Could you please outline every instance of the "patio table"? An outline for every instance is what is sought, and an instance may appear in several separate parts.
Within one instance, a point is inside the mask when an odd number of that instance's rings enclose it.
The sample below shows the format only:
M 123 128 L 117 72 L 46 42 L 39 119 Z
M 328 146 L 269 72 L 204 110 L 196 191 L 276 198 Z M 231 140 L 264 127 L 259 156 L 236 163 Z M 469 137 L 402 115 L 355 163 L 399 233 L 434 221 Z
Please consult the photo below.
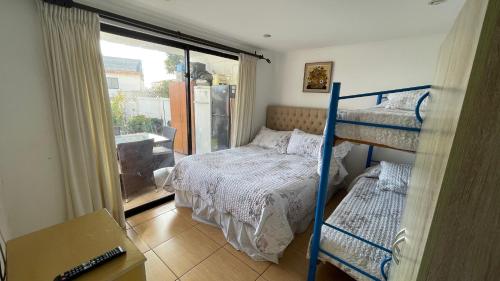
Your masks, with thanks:
M 163 136 L 150 133 L 135 133 L 133 134 L 129 134 L 119 135 L 115 136 L 115 141 L 116 145 L 123 143 L 133 142 L 146 140 L 149 139 L 153 139 L 154 141 L 154 146 L 171 141 L 170 139 Z

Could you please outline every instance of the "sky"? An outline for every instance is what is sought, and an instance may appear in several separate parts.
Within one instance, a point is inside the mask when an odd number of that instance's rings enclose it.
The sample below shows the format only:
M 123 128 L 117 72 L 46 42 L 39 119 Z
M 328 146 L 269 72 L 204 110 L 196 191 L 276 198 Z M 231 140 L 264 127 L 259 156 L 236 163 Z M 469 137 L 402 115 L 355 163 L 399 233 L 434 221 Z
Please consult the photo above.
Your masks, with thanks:
M 146 87 L 151 87 L 151 83 L 157 81 L 175 78 L 174 74 L 167 74 L 164 62 L 168 56 L 166 52 L 162 51 L 158 51 L 147 48 L 136 47 L 112 42 L 104 40 L 101 40 L 101 51 L 103 56 L 122 57 L 122 58 L 139 59 L 142 61 L 142 65 L 144 77 L 144 82 Z

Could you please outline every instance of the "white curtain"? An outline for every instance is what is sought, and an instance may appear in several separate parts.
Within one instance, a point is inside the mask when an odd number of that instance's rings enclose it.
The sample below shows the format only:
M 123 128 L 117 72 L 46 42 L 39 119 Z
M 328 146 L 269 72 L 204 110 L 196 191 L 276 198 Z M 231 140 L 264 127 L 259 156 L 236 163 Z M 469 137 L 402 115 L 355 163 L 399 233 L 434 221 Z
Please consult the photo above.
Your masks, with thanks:
M 256 88 L 256 72 L 257 58 L 253 56 L 242 54 L 240 54 L 239 59 L 238 91 L 235 100 L 235 115 L 233 120 L 232 141 L 232 147 L 236 147 L 244 145 L 250 142 L 252 137 L 253 117 L 255 104 Z
M 105 208 L 110 212 L 122 227 L 125 223 L 122 203 L 111 113 L 103 63 L 100 48 L 100 27 L 98 15 L 93 13 L 73 8 L 66 8 L 38 1 L 46 56 L 52 88 L 50 96 L 64 178 L 68 219 Z

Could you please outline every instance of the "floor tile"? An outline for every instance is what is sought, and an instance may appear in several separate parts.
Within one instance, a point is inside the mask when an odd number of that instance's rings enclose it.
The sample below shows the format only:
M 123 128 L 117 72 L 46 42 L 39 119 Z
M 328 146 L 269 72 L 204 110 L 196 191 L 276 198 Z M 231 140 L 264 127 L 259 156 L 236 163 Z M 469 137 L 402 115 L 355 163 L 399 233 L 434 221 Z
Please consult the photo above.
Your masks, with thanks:
M 302 233 L 296 234 L 294 239 L 290 244 L 288 247 L 295 250 L 300 252 L 306 254 L 310 240 L 313 230 L 313 225 L 311 224 L 306 231 Z
M 283 256 L 279 261 L 279 264 L 272 264 L 262 275 L 266 280 L 273 281 L 301 281 L 306 280 L 308 264 L 305 254 L 294 250 L 290 248 L 287 248 Z
M 143 241 L 135 231 L 131 228 L 126 230 L 127 235 L 130 239 L 142 253 L 144 253 L 150 250 L 149 246 Z
M 191 208 L 177 207 L 174 211 L 178 213 L 184 217 L 184 218 L 188 219 L 194 224 L 198 224 L 198 222 L 192 219 L 192 210 Z
M 268 281 L 265 279 L 261 276 L 255 281 Z
M 181 277 L 181 281 L 254 281 L 260 276 L 249 267 L 229 253 L 228 251 L 222 248 Z
M 206 235 L 217 243 L 222 246 L 226 244 L 228 242 L 227 241 L 221 229 L 217 227 L 208 224 L 202 223 L 200 223 L 196 225 L 196 229 L 197 228 Z
M 149 251 L 145 253 L 147 260 L 145 264 L 146 276 L 148 281 L 173 281 L 177 278 L 160 259 L 156 255 L 153 251 Z
M 235 249 L 232 245 L 228 243 L 224 247 L 226 250 L 250 267 L 254 270 L 260 274 L 262 274 L 271 264 L 270 262 L 264 261 L 256 261 L 254 260 L 245 253 L 241 251 Z
M 176 202 L 172 201 L 167 203 L 149 210 L 143 212 L 133 216 L 127 219 L 128 224 L 133 227 L 134 226 L 158 216 L 162 214 L 172 210 L 175 209 L 175 203 Z
M 192 226 L 191 222 L 185 219 L 180 215 L 174 211 L 170 211 L 145 222 L 132 228 L 140 235 L 138 236 L 152 248 L 154 248 L 164 242 L 178 234 L 191 228 Z
M 318 265 L 316 277 L 316 281 L 356 281 L 353 279 L 348 275 L 344 272 L 333 265 L 329 263 L 322 263 Z
M 154 249 L 155 252 L 163 261 L 177 276 L 181 276 L 215 252 L 220 246 L 205 235 L 196 228 L 193 228 L 178 235 L 155 248 Z

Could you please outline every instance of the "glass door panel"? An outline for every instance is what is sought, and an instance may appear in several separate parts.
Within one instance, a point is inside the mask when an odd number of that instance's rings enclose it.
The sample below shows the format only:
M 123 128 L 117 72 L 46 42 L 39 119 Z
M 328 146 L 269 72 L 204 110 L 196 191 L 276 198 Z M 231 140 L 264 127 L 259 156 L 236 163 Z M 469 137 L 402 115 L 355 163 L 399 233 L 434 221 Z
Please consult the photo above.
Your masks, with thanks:
M 188 153 L 188 139 L 187 108 L 185 76 L 185 51 L 181 49 L 130 38 L 109 33 L 101 32 L 101 47 L 111 107 L 113 123 L 121 171 L 122 191 L 126 200 L 125 209 L 133 208 L 168 195 L 160 186 L 158 191 L 151 173 L 155 170 L 174 165 L 182 156 Z M 132 148 L 135 142 L 153 139 L 153 148 L 151 152 L 147 151 L 143 157 L 148 158 L 147 154 L 152 153 L 151 162 L 139 160 L 126 147 Z M 148 175 L 143 177 L 127 178 L 128 173 L 122 169 L 134 169 L 139 170 Z
M 192 89 L 192 109 L 191 113 L 192 121 L 192 151 L 197 154 L 206 153 L 230 148 L 231 128 L 231 119 L 234 114 L 234 101 L 236 90 L 239 61 L 199 52 L 190 51 L 190 66 Z

